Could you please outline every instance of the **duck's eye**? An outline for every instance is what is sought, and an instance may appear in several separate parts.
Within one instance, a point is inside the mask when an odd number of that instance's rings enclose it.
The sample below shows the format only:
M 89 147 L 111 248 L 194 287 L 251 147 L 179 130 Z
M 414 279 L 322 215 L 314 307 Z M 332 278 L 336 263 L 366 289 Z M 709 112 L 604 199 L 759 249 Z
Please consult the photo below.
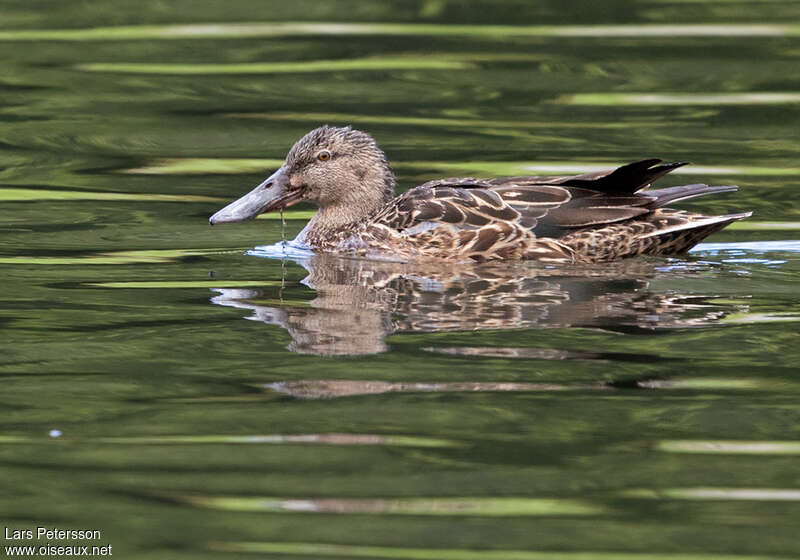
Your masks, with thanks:
M 330 160 L 331 156 L 330 152 L 326 150 L 322 150 L 317 156 L 318 160 L 322 161 L 326 161 Z

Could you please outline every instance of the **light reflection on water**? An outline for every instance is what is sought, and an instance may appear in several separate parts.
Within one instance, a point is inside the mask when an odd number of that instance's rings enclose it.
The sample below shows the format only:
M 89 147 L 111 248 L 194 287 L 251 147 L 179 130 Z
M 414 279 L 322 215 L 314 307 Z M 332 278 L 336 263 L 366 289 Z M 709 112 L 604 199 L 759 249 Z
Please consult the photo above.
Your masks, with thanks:
M 691 253 L 712 253 L 723 252 L 744 255 L 749 253 L 784 252 L 800 252 L 800 240 L 781 240 L 779 241 L 731 242 L 727 243 L 701 243 L 690 250 Z
M 782 241 L 742 242 L 734 243 L 703 243 L 693 248 L 690 252 L 704 256 L 724 256 L 721 262 L 732 264 L 759 264 L 772 267 L 786 264 L 787 260 L 777 259 L 760 258 L 755 255 L 761 255 L 765 253 L 795 253 L 800 252 L 800 241 L 794 240 L 784 240 Z

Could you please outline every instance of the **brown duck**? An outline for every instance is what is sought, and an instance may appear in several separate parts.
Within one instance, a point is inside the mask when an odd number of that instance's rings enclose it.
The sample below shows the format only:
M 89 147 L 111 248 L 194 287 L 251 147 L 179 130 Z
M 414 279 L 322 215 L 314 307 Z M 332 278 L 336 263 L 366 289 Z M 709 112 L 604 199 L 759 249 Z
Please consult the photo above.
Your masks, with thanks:
M 658 159 L 647 159 L 610 170 L 564 177 L 451 178 L 429 181 L 395 197 L 396 181 L 385 155 L 370 135 L 353 129 L 324 126 L 308 133 L 291 148 L 282 167 L 249 193 L 215 213 L 210 219 L 211 225 L 252 219 L 262 213 L 283 209 L 300 202 L 310 202 L 320 208 L 294 241 L 314 250 L 396 260 L 438 259 L 451 261 L 524 259 L 554 262 L 599 262 L 639 255 L 672 255 L 684 252 L 709 235 L 735 221 L 751 216 L 751 212 L 713 216 L 665 208 L 667 204 L 707 194 L 735 191 L 738 187 L 695 184 L 649 190 L 649 184 L 685 163 L 664 163 Z

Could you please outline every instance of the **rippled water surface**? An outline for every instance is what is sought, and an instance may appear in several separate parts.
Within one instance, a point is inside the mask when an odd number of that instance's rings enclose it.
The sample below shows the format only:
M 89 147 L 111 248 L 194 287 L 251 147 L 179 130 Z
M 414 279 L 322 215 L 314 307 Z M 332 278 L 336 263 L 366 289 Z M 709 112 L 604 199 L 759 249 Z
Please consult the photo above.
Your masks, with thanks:
M 800 376 L 800 136 L 800 3 L 776 1 L 496 2 L 126 2 L 105 0 L 76 3 L 4 2 L 0 7 L 0 377 L 0 516 L 5 527 L 98 529 L 115 554 L 124 558 L 379 558 L 431 560 L 724 559 L 800 557 Z M 322 123 L 351 124 L 371 132 L 386 151 L 403 189 L 436 176 L 576 173 L 645 157 L 695 162 L 661 181 L 665 185 L 696 182 L 741 185 L 740 192 L 688 202 L 682 207 L 716 213 L 750 210 L 756 212 L 678 259 L 636 259 L 591 267 L 520 264 L 437 268 L 316 256 L 282 246 L 279 216 L 210 229 L 206 217 L 262 180 L 303 132 Z M 311 209 L 298 207 L 287 213 L 286 238 L 300 231 Z

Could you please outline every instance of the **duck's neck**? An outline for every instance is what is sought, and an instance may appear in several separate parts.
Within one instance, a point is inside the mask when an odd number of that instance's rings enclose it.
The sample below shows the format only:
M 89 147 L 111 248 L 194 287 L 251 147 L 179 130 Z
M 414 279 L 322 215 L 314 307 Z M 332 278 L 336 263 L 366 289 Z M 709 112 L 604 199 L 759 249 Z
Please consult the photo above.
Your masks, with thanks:
M 388 202 L 393 199 L 396 180 L 388 165 L 364 176 L 357 188 L 350 189 L 341 201 L 321 207 L 294 241 L 316 248 L 322 248 L 336 244 L 344 238 L 355 233 L 361 225 L 367 222 L 385 207 Z

